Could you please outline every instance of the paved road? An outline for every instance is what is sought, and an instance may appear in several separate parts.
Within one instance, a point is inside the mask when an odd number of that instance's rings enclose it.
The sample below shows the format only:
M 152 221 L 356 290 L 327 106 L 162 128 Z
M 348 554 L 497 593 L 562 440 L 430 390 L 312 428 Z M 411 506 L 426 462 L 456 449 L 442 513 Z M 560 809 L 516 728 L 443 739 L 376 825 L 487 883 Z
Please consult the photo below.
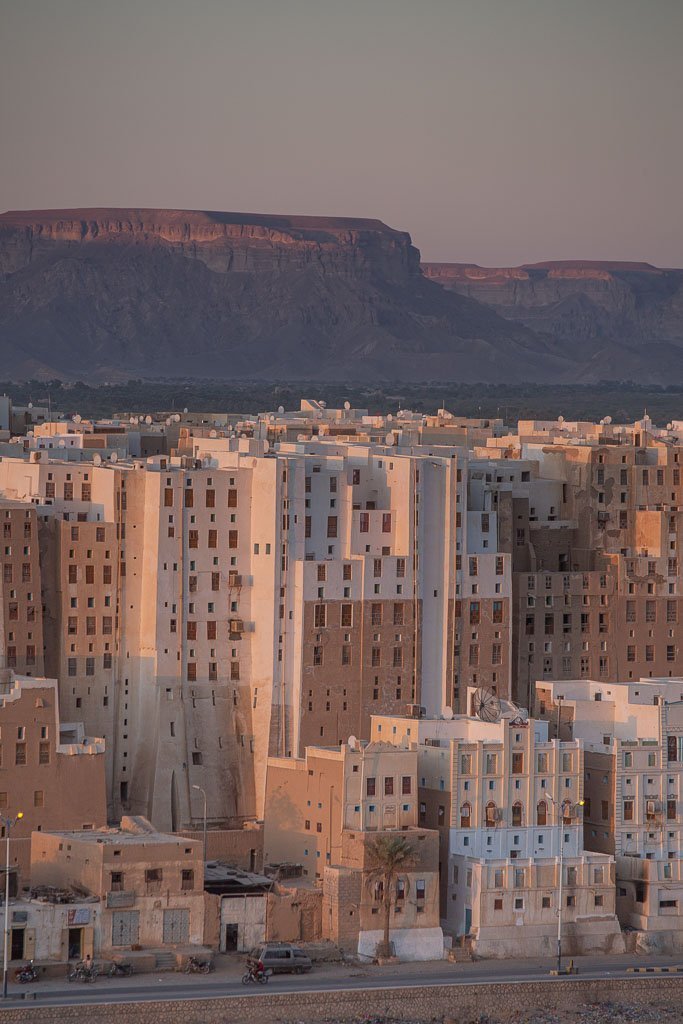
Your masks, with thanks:
M 272 978 L 267 986 L 244 986 L 239 982 L 242 966 L 233 959 L 219 965 L 219 971 L 209 976 L 189 976 L 182 974 L 146 974 L 127 979 L 100 978 L 95 984 L 68 984 L 57 978 L 26 986 L 10 984 L 10 1004 L 24 1003 L 23 997 L 35 995 L 37 1004 L 51 1006 L 136 1002 L 164 999 L 185 1000 L 256 995 L 361 990 L 394 989 L 403 987 L 543 981 L 552 984 L 556 980 L 548 973 L 556 964 L 551 960 L 491 961 L 455 964 L 440 962 L 383 967 L 338 965 L 322 965 L 308 975 L 295 977 L 285 975 Z M 679 959 L 663 957 L 604 956 L 593 958 L 575 958 L 579 971 L 577 980 L 634 977 L 627 968 L 650 966 L 678 966 Z

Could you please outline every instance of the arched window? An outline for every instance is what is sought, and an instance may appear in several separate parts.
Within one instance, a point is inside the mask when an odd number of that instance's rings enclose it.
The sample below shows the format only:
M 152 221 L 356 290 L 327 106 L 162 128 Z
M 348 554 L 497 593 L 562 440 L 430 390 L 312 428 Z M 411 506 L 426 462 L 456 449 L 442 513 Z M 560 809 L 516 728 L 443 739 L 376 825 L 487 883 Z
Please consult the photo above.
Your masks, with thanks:
M 540 801 L 537 805 L 537 826 L 546 826 L 547 822 L 547 805 L 545 801 Z
M 497 811 L 496 804 L 491 800 L 486 806 L 485 811 L 486 827 L 493 827 L 495 824 L 497 816 Z
M 562 812 L 563 824 L 571 824 L 573 819 L 572 806 L 571 800 L 567 799 L 563 801 L 562 808 Z
M 460 826 L 463 828 L 469 828 L 471 825 L 471 805 L 466 801 L 461 807 L 460 812 Z
M 512 827 L 521 827 L 523 822 L 523 808 L 521 802 L 518 801 L 513 804 L 512 809 Z

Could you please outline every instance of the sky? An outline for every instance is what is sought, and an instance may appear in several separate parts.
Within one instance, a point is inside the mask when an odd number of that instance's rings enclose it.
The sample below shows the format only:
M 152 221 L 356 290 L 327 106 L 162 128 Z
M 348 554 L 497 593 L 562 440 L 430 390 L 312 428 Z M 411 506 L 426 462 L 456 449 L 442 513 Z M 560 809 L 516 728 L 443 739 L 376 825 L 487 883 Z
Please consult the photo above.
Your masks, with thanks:
M 462 261 L 501 266 L 551 259 L 645 260 L 663 266 L 683 266 L 683 0 L 0 0 L 0 210 L 104 206 L 177 208 L 378 218 L 411 234 L 425 260 Z

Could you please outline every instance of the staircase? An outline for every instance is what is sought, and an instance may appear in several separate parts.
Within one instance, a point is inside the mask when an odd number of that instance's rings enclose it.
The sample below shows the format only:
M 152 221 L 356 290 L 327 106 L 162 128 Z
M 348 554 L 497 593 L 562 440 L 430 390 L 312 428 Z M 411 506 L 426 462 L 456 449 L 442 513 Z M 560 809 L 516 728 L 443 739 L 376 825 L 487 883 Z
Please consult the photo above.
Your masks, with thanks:
M 176 954 L 170 951 L 155 952 L 155 969 L 158 971 L 175 971 L 177 968 L 177 963 Z

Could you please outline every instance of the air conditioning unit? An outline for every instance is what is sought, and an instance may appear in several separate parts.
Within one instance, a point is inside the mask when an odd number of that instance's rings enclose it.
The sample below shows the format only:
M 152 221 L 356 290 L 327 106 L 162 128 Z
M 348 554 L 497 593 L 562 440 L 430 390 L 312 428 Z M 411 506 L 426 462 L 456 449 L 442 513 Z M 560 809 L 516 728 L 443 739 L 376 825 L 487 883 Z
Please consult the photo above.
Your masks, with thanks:
M 232 587 L 240 587 L 242 584 L 242 576 L 235 571 L 228 571 L 228 585 Z
M 240 634 L 244 632 L 244 624 L 243 620 L 235 619 L 229 621 L 229 628 L 230 634 Z
M 420 719 L 424 717 L 426 713 L 426 708 L 423 706 L 415 704 L 408 704 L 406 709 L 406 713 L 408 717 Z

